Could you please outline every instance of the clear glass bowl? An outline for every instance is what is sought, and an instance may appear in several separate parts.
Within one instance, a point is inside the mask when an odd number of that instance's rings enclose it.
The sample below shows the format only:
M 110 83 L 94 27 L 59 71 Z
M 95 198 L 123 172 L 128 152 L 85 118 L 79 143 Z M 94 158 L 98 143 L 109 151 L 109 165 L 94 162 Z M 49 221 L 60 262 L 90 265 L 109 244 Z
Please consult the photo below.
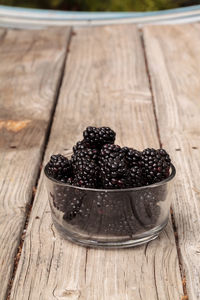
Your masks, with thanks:
M 168 220 L 171 201 L 171 184 L 176 172 L 175 167 L 171 164 L 171 172 L 168 178 L 158 183 L 142 187 L 117 190 L 109 190 L 85 188 L 77 187 L 59 182 L 49 177 L 45 166 L 46 183 L 49 201 L 51 209 L 54 224 L 61 236 L 71 241 L 84 246 L 111 248 L 122 248 L 136 246 L 147 242 L 156 238 L 167 224 Z

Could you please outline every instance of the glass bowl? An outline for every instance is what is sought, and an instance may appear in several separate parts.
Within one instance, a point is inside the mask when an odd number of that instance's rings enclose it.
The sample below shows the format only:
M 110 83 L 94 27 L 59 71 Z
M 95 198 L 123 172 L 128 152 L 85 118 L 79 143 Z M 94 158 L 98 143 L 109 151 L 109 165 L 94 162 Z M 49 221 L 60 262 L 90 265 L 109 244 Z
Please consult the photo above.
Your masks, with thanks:
M 78 187 L 59 182 L 53 179 L 48 176 L 46 166 L 44 170 L 46 180 L 46 184 L 53 222 L 61 236 L 80 245 L 93 247 L 116 248 L 124 248 L 139 245 L 155 239 L 167 224 L 168 220 L 171 201 L 171 184 L 176 172 L 175 168 L 171 163 L 170 175 L 167 179 L 155 184 L 136 188 L 108 190 L 85 188 Z

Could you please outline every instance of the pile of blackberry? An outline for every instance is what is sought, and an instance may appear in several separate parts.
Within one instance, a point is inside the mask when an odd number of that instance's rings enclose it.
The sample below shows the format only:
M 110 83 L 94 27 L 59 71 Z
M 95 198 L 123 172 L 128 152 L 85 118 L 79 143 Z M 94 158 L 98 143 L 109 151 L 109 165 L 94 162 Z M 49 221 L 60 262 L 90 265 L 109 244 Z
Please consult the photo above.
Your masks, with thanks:
M 170 169 L 171 161 L 168 153 L 163 149 L 156 149 L 158 150 L 148 148 L 143 150 L 142 152 L 132 148 L 124 147 L 114 144 L 115 140 L 116 134 L 110 127 L 102 127 L 98 128 L 89 126 L 83 132 L 83 140 L 77 142 L 73 149 L 73 154 L 70 160 L 60 154 L 52 155 L 46 167 L 46 171 L 50 177 L 59 181 L 80 187 L 106 189 L 121 189 L 146 186 L 159 182 L 168 177 L 170 173 Z
M 168 177 L 170 173 L 171 160 L 167 152 L 163 149 L 152 149 L 148 148 L 141 151 L 128 147 L 124 147 L 114 144 L 116 135 L 114 131 L 108 127 L 87 127 L 83 132 L 83 139 L 74 145 L 72 157 L 69 159 L 60 154 L 52 155 L 45 169 L 48 176 L 58 182 L 67 183 L 67 185 L 54 185 L 50 193 L 53 214 L 60 215 L 63 221 L 63 229 L 73 225 L 78 230 L 91 236 L 103 235 L 131 236 L 150 229 L 157 225 L 161 212 L 160 201 L 165 201 L 167 192 L 166 185 L 159 185 L 156 187 L 143 190 L 129 190 L 125 193 L 122 189 L 146 186 L 159 182 Z M 92 190 L 76 189 L 72 189 L 71 186 L 75 186 L 102 190 L 97 193 Z M 119 189 L 117 193 L 108 193 L 106 189 Z M 56 226 L 61 226 L 54 220 Z

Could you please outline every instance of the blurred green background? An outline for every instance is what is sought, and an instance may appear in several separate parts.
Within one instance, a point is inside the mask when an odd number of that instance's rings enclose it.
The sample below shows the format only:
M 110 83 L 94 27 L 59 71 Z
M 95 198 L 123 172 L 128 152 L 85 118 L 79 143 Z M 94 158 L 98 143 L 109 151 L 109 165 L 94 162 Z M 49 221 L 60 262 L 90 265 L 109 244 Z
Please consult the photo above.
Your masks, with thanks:
M 31 0 L 27 1 L 23 0 L 0 0 L 0 4 L 2 5 L 17 6 L 35 8 L 53 9 L 62 10 L 88 11 L 145 11 L 160 10 L 180 7 L 198 4 L 200 4 L 200 0 L 199 1 L 169 0 L 142 0 L 144 1 L 138 0 Z

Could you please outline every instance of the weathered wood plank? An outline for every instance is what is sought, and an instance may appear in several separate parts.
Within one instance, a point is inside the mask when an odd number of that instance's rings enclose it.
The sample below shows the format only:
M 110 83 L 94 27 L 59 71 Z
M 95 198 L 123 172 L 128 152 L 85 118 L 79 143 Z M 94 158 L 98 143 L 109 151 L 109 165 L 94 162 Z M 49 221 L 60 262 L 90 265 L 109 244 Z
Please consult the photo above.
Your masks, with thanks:
M 189 299 L 193 300 L 200 299 L 200 240 L 199 236 L 200 228 L 200 201 L 199 203 L 200 181 L 200 137 L 200 95 L 200 34 L 199 36 L 200 27 L 199 23 L 194 25 L 174 26 L 148 27 L 144 28 L 144 37 L 155 102 L 157 118 L 160 130 L 161 140 L 164 146 L 168 146 L 173 157 L 178 171 L 177 174 L 176 187 L 174 191 L 173 202 L 173 208 L 178 234 L 182 266 L 186 276 Z
M 152 299 L 179 299 L 182 294 L 182 288 L 173 231 L 170 224 L 159 239 L 145 246 L 132 249 L 119 251 L 86 249 L 62 240 L 54 230 L 47 201 L 43 175 L 40 179 L 39 186 L 33 208 L 21 257 L 12 290 L 11 299 L 35 299 L 47 300 L 54 299 L 105 300 L 116 300 L 133 299 L 137 300 Z M 81 133 L 86 125 L 108 125 L 117 131 L 117 142 L 124 145 L 131 145 L 137 148 L 141 148 L 149 146 L 158 146 L 158 142 L 151 98 L 139 34 L 135 26 L 119 26 L 76 29 L 76 34 L 72 39 L 66 70 L 52 129 L 45 159 L 46 162 L 51 153 L 61 152 L 65 153 L 64 149 L 70 149 L 77 140 L 81 138 Z
M 26 216 L 25 212 L 27 204 L 30 203 L 32 195 L 32 189 L 35 183 L 39 168 L 49 121 L 56 97 L 57 90 L 61 76 L 66 54 L 67 41 L 69 36 L 69 29 L 54 29 L 38 31 L 32 31 L 0 30 L 0 139 L 0 254 L 0 280 L 1 284 L 0 293 L 0 299 L 5 299 L 9 281 L 11 276 L 14 264 L 14 259 L 20 239 Z

